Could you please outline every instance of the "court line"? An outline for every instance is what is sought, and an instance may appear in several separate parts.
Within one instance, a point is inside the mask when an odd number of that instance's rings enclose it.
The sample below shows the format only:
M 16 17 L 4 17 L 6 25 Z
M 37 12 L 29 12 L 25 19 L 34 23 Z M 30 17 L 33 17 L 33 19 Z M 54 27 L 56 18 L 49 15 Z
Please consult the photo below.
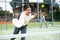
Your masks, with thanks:
M 55 26 L 60 26 L 60 25 L 52 25 Z
M 60 34 L 60 29 L 59 31 L 55 31 L 43 32 L 36 32 L 32 33 L 20 34 L 16 35 L 18 34 L 12 35 L 0 35 L 0 39 L 4 39 L 13 38 L 25 37 L 37 36 L 44 36 L 56 34 Z

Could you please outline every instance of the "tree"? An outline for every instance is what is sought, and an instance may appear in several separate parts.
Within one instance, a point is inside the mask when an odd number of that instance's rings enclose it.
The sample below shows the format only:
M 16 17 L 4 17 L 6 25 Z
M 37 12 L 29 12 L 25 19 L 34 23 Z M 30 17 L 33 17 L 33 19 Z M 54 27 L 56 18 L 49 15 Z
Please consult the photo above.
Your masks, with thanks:
M 0 13 L 0 17 L 2 18 L 9 17 L 7 18 L 12 18 L 12 13 L 8 12 L 10 11 L 5 11 L 1 10 Z

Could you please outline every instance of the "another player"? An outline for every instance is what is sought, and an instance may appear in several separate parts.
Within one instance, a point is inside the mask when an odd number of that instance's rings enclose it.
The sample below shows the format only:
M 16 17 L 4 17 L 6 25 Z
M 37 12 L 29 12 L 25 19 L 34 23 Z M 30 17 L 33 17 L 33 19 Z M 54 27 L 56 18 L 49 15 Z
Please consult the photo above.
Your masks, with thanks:
M 43 11 L 40 15 L 40 28 L 41 28 L 43 23 L 45 23 L 46 24 L 46 28 L 47 28 L 47 23 L 45 17 L 46 19 L 46 13 L 44 12 Z

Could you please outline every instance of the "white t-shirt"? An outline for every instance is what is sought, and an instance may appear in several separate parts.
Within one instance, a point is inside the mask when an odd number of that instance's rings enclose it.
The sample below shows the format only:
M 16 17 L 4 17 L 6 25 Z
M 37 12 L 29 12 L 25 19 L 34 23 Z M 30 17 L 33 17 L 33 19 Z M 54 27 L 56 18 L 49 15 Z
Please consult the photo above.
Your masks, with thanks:
M 19 22 L 20 26 L 18 26 L 18 28 L 24 25 L 27 25 L 28 24 L 30 20 L 34 18 L 34 15 L 31 15 L 31 12 L 29 16 L 27 16 L 25 12 L 26 11 L 22 12 L 19 18 Z

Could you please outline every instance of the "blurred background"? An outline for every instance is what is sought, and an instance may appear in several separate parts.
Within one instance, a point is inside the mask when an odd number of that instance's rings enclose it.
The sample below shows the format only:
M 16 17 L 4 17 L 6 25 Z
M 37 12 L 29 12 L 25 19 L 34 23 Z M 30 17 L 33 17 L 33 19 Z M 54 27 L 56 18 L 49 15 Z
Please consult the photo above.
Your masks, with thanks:
M 36 12 L 38 16 L 32 20 L 30 20 L 34 22 L 38 25 L 39 25 L 39 21 L 40 17 L 39 15 L 41 12 L 42 11 L 46 12 L 47 16 L 46 18 L 47 22 L 49 22 L 53 24 L 53 23 L 58 24 L 59 24 L 60 20 L 60 13 L 59 4 L 56 2 L 59 0 L 0 0 L 0 29 L 7 29 L 11 28 L 12 30 L 13 26 L 11 21 L 15 16 L 15 18 L 19 18 L 21 12 L 24 11 L 24 6 L 26 5 L 30 5 L 30 6 L 32 9 L 32 15 L 35 11 Z M 38 22 L 38 23 L 37 24 L 37 22 Z

